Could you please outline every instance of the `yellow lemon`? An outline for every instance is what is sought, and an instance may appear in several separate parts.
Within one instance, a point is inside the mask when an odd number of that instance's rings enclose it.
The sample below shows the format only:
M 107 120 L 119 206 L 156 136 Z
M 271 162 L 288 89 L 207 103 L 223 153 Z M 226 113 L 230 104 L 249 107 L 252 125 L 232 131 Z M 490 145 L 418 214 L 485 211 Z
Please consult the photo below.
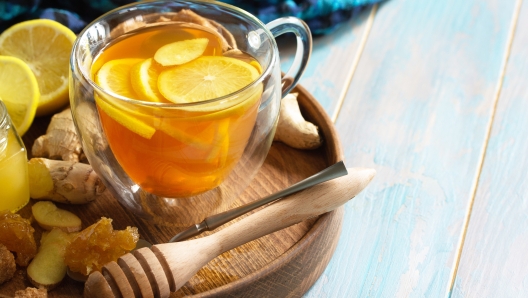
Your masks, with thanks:
M 95 75 L 95 83 L 105 90 L 132 99 L 137 98 L 132 86 L 130 78 L 130 71 L 133 66 L 143 61 L 142 59 L 129 58 L 112 60 L 105 63 Z M 109 96 L 101 96 L 95 95 L 97 105 L 110 117 L 128 129 L 149 140 L 156 131 L 153 126 L 138 118 L 140 116 L 132 110 L 126 107 L 126 103 L 122 102 L 118 99 L 113 98 Z
M 154 56 L 154 60 L 163 66 L 167 66 L 180 65 L 186 63 L 195 59 L 202 55 L 206 49 L 209 39 L 205 38 L 197 38 L 188 40 L 178 41 L 165 45 L 159 48 L 156 52 Z
M 161 70 L 153 64 L 153 59 L 149 58 L 133 66 L 130 71 L 131 81 L 133 89 L 141 100 L 157 102 L 168 102 L 161 94 L 158 89 L 157 84 L 158 77 Z
M 0 56 L 0 98 L 4 103 L 8 111 L 10 117 L 19 135 L 22 136 L 29 128 L 34 119 L 40 95 L 37 81 L 33 73 L 26 63 L 16 57 Z
M 179 66 L 176 66 L 161 72 L 158 79 L 158 88 L 162 95 L 169 100 L 175 103 L 186 103 L 199 102 L 224 96 L 232 93 L 245 87 L 258 78 L 259 74 L 255 67 L 247 63 L 234 58 L 218 56 L 204 56 Z
M 70 29 L 55 21 L 44 19 L 38 19 L 19 23 L 5 30 L 0 36 L 0 55 L 13 56 L 19 58 L 25 62 L 33 72 L 36 78 L 41 95 L 39 101 L 36 114 L 38 116 L 52 113 L 68 103 L 68 80 L 70 55 L 76 36 Z

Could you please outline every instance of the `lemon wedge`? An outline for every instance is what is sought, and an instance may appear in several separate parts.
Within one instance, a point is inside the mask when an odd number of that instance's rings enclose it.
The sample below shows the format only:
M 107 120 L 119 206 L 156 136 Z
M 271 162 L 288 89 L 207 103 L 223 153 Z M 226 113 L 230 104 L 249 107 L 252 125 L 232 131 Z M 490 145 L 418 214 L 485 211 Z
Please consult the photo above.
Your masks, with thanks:
M 137 97 L 133 89 L 130 78 L 130 73 L 131 69 L 134 65 L 142 62 L 142 59 L 131 58 L 111 60 L 105 63 L 95 75 L 95 83 L 105 90 L 132 99 Z M 95 99 L 98 107 L 110 117 L 128 129 L 145 138 L 150 139 L 156 130 L 153 126 L 140 119 L 138 114 L 131 109 L 126 107 L 126 103 L 122 102 L 118 99 L 108 96 L 96 94 Z
M 195 59 L 199 57 L 203 54 L 206 49 L 209 39 L 205 38 L 197 38 L 188 40 L 178 41 L 165 45 L 159 48 L 156 52 L 154 56 L 154 60 L 163 66 L 169 66 L 180 65 L 186 63 Z
M 131 80 L 132 86 L 134 90 L 137 94 L 141 100 L 156 102 L 168 102 L 161 94 L 158 89 L 157 84 L 158 77 L 161 70 L 153 64 L 153 60 L 154 59 L 150 58 L 136 64 L 131 68 L 130 73 Z
M 25 62 L 33 72 L 36 78 L 40 92 L 40 98 L 38 104 L 36 115 L 39 116 L 49 114 L 57 110 L 68 103 L 68 84 L 70 53 L 72 49 L 76 36 L 70 29 L 55 21 L 46 19 L 38 19 L 18 23 L 7 29 L 0 36 L 0 55 L 13 56 L 19 58 Z
M 198 102 L 221 97 L 227 95 L 243 88 L 251 83 L 258 78 L 259 74 L 255 67 L 247 63 L 234 58 L 218 56 L 203 56 L 182 65 L 173 67 L 167 70 L 161 72 L 158 78 L 158 88 L 162 95 L 169 100 L 175 103 L 187 103 Z
M 12 122 L 20 136 L 21 136 L 28 130 L 34 119 L 40 96 L 37 80 L 28 65 L 21 60 L 15 57 L 4 56 L 0 56 L 0 98 L 4 103 Z

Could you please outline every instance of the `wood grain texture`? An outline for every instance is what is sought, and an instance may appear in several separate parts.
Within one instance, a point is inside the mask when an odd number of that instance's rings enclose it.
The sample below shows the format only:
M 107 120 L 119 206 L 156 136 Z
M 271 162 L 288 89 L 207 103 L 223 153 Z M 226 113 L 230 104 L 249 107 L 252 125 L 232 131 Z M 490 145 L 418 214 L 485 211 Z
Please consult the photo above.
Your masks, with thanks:
M 483 0 L 454 1 L 429 1 L 399 0 L 386 2 L 380 6 L 336 125 L 345 149 L 345 161 L 348 165 L 374 167 L 379 173 L 364 194 L 346 205 L 343 232 L 333 258 L 323 275 L 308 293 L 308 297 L 442 297 L 446 294 L 472 192 L 472 186 L 477 176 L 481 151 L 485 143 L 486 129 L 492 113 L 495 89 L 499 76 L 515 1 Z
M 325 268 L 337 244 L 341 227 L 343 209 L 339 208 L 334 211 L 265 236 L 226 252 L 210 262 L 203 268 L 177 292 L 173 293 L 170 297 L 180 297 L 194 295 L 201 297 L 213 297 L 230 296 L 234 293 L 242 297 L 273 297 L 300 296 L 308 290 Z M 326 142 L 321 149 L 307 151 L 293 149 L 280 143 L 273 144 L 266 160 L 256 179 L 237 200 L 237 204 L 242 204 L 284 188 L 305 178 L 342 159 L 343 155 L 340 143 L 333 125 L 320 104 L 301 87 L 297 87 L 299 104 L 306 118 L 320 126 Z M 137 226 L 141 236 L 152 243 L 163 243 L 182 229 L 166 226 L 158 226 L 130 214 L 113 197 L 107 197 L 85 205 L 72 205 L 57 204 L 62 208 L 73 212 L 80 217 L 85 227 L 95 222 L 102 216 L 113 218 L 114 229 L 124 229 L 127 225 Z M 83 285 L 66 277 L 59 287 L 49 293 L 50 297 L 78 297 L 82 295 Z M 24 268 L 18 268 L 14 278 L 10 281 L 0 286 L 0 295 L 13 296 L 16 290 L 31 286 L 25 275 Z M 26 146 L 30 148 L 34 139 L 45 132 L 49 118 L 39 118 L 24 139 Z M 29 204 L 20 212 L 23 217 L 30 218 L 31 209 Z M 40 238 L 42 230 L 35 224 L 37 242 Z M 113 282 L 110 277 L 107 282 Z
M 528 86 L 526 82 L 528 75 L 528 63 L 526 52 L 528 45 L 528 3 L 523 0 L 515 33 L 497 108 L 471 215 L 465 243 L 462 252 L 458 271 L 451 297 L 528 297 L 528 253 L 528 229 L 528 186 L 527 182 L 528 152 L 528 96 Z

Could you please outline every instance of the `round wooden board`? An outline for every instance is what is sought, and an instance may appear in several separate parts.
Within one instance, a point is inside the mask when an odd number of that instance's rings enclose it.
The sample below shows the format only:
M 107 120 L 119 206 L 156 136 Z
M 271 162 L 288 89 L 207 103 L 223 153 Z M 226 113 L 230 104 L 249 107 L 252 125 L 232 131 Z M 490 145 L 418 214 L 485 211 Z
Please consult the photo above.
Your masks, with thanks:
M 190 296 L 199 297 L 300 297 L 314 284 L 326 267 L 336 247 L 340 234 L 343 215 L 343 206 L 334 211 L 303 222 L 260 238 L 220 255 L 205 266 L 183 287 L 170 297 Z M 342 159 L 343 155 L 339 140 L 332 122 L 317 101 L 303 87 L 299 86 L 293 91 L 299 93 L 298 100 L 304 117 L 319 126 L 324 139 L 324 145 L 316 150 L 297 150 L 280 143 L 274 142 L 264 164 L 254 180 L 237 201 L 235 205 L 243 204 L 282 189 L 307 177 Z M 59 207 L 72 211 L 82 219 L 84 228 L 94 223 L 103 216 L 113 218 L 114 229 L 122 229 L 128 226 L 137 226 L 142 237 L 153 243 L 167 242 L 180 228 L 153 225 L 147 221 L 134 216 L 124 208 L 112 197 L 106 197 L 85 205 L 59 205 Z M 66 277 L 58 287 L 49 292 L 49 297 L 82 297 L 83 284 Z M 8 282 L 0 286 L 0 296 L 12 297 L 16 291 L 31 286 L 25 274 L 25 268 L 18 268 L 15 277 Z M 23 139 L 29 152 L 35 138 L 44 134 L 51 117 L 42 117 L 36 119 L 29 131 L 24 135 Z M 26 219 L 31 216 L 31 203 L 19 212 Z M 34 223 L 36 241 L 40 239 L 42 230 Z

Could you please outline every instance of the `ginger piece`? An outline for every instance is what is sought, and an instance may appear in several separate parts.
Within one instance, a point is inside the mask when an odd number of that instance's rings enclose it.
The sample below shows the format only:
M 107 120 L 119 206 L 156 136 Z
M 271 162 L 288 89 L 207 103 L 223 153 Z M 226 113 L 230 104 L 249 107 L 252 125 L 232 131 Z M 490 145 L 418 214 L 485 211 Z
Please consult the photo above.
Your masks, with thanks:
M 103 195 L 107 192 L 106 187 L 90 165 L 71 161 L 65 161 L 51 160 L 43 158 L 32 158 L 28 163 L 29 186 L 31 198 L 38 200 L 40 199 L 49 200 L 60 203 L 77 204 L 82 204 L 90 202 Z
M 274 139 L 274 141 L 280 141 L 291 147 L 299 149 L 315 149 L 321 146 L 322 142 L 322 139 L 318 131 L 318 127 L 304 119 L 301 113 L 297 99 L 297 93 L 291 93 L 282 98 L 279 118 Z
M 48 297 L 46 288 L 41 288 L 37 289 L 32 287 L 28 287 L 25 289 L 16 291 L 15 294 L 14 298 L 46 298 Z
M 16 265 L 14 255 L 2 244 L 0 244 L 0 269 L 1 267 L 0 274 L 0 285 L 9 280 L 13 277 L 16 270 Z
M 54 115 L 51 119 L 45 135 L 41 136 L 35 140 L 32 149 L 32 155 L 35 157 L 44 157 L 52 159 L 57 159 L 78 162 L 82 147 L 73 122 L 71 110 L 68 108 L 61 112 Z
M 74 214 L 66 210 L 58 208 L 55 204 L 49 201 L 41 201 L 36 203 L 32 207 L 32 213 L 34 218 L 41 227 L 46 230 L 52 230 L 53 228 L 57 228 L 62 230 L 68 233 L 80 231 L 82 223 L 80 218 Z
M 16 253 L 16 263 L 21 266 L 27 266 L 32 258 L 34 257 L 37 252 L 37 246 L 34 237 L 34 229 L 31 225 L 30 221 L 22 217 L 18 214 L 12 214 L 9 210 L 0 211 L 0 243 L 4 245 L 10 251 Z
M 68 247 L 65 256 L 66 264 L 72 272 L 79 272 L 86 276 L 95 271 L 100 271 L 104 265 L 112 261 L 117 261 L 118 258 L 134 249 L 139 239 L 139 235 L 136 227 L 128 227 L 124 230 L 114 230 L 112 226 L 112 219 L 102 217 L 99 221 L 79 232 Z
M 64 258 L 66 248 L 74 237 L 74 235 L 66 233 L 60 229 L 54 229 L 49 232 L 42 235 L 39 249 L 36 255 L 27 268 L 27 275 L 31 283 L 38 288 L 43 288 L 50 290 L 54 288 L 62 281 L 66 274 L 67 269 Z

